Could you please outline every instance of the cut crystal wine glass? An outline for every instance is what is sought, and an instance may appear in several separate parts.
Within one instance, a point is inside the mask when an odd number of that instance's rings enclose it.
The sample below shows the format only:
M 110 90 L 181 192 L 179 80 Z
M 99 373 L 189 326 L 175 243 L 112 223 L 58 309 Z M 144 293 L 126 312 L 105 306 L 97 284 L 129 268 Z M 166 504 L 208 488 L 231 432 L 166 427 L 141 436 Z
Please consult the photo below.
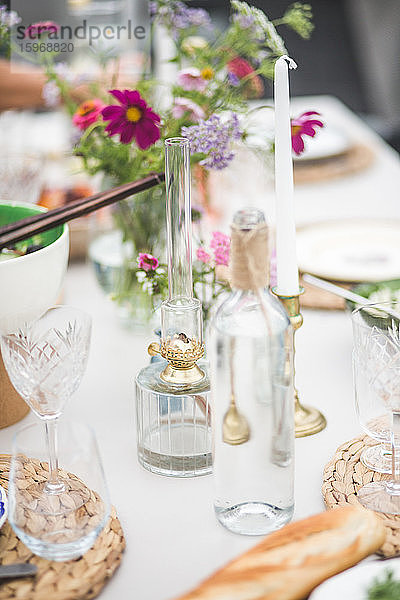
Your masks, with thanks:
M 352 358 L 353 364 L 354 395 L 356 412 L 360 424 L 362 428 L 369 437 L 376 441 L 376 444 L 365 446 L 361 453 L 360 458 L 361 462 L 369 469 L 382 473 L 392 473 L 391 437 L 391 425 L 392 419 L 390 409 L 385 405 L 383 401 L 379 402 L 374 395 L 370 393 L 369 388 L 368 377 L 365 371 L 366 365 L 364 353 L 354 350 Z
M 390 416 L 390 437 L 392 461 L 392 467 L 390 479 L 384 479 L 366 484 L 359 490 L 357 495 L 359 500 L 364 506 L 373 510 L 390 514 L 400 514 L 400 476 L 397 455 L 399 450 L 400 434 L 400 319 L 395 317 L 393 309 L 400 313 L 399 308 L 392 303 L 386 304 L 364 306 L 355 310 L 352 315 L 354 339 L 354 350 L 358 360 L 363 365 L 362 376 L 364 381 L 363 394 L 368 395 L 368 403 L 377 407 L 377 411 L 387 411 Z
M 46 494 L 61 494 L 69 491 L 68 480 L 59 476 L 57 450 L 57 419 L 62 414 L 65 404 L 78 387 L 86 367 L 90 342 L 91 326 L 91 318 L 81 310 L 66 306 L 56 306 L 48 310 L 43 316 L 14 333 L 2 336 L 1 341 L 1 348 L 3 360 L 10 379 L 16 390 L 40 419 L 44 422 L 49 461 L 49 479 L 42 484 L 42 492 Z M 86 500 L 82 494 L 82 504 Z

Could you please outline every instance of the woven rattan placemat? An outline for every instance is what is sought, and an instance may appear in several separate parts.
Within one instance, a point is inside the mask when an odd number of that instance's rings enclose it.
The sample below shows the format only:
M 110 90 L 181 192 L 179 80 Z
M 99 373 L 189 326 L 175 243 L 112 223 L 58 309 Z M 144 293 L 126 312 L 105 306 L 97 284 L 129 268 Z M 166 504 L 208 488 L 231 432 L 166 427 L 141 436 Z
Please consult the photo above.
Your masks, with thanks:
M 0 600 L 80 600 L 93 598 L 98 595 L 105 584 L 119 566 L 125 546 L 125 542 L 122 529 L 114 508 L 112 508 L 110 519 L 93 546 L 86 554 L 78 559 L 64 562 L 57 562 L 49 561 L 34 555 L 16 536 L 8 522 L 3 527 L 0 531 L 0 564 L 10 564 L 16 562 L 30 562 L 36 564 L 38 568 L 38 573 L 34 578 L 30 578 L 10 580 L 0 585 Z M 0 455 L 0 484 L 7 490 L 10 464 L 10 455 Z M 27 466 L 31 477 L 35 479 L 35 472 L 40 478 L 43 471 L 48 472 L 38 463 L 29 462 Z
M 337 450 L 333 458 L 326 466 L 324 470 L 322 490 L 326 508 L 333 508 L 339 505 L 352 504 L 358 503 L 356 494 L 360 487 L 372 481 L 379 481 L 383 479 L 389 479 L 390 475 L 381 474 L 365 467 L 359 459 L 363 448 L 377 443 L 367 436 L 353 439 L 341 445 Z M 381 513 L 375 513 L 385 522 L 387 533 L 386 541 L 378 553 L 388 558 L 400 555 L 400 517 Z
M 297 161 L 294 165 L 294 180 L 295 184 L 307 184 L 320 182 L 354 174 L 365 169 L 371 165 L 374 159 L 374 152 L 367 146 L 359 144 L 352 146 L 345 152 L 339 155 L 313 161 Z

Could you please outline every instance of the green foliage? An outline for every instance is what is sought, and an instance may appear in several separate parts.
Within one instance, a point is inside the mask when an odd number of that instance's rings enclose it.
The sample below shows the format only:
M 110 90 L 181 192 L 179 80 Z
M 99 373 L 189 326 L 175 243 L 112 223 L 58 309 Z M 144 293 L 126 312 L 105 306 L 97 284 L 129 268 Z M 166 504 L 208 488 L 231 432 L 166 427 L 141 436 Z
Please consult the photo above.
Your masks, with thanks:
M 382 578 L 378 577 L 374 579 L 372 584 L 368 591 L 367 600 L 398 600 L 400 597 L 400 580 L 395 578 L 392 570 L 386 570 Z
M 312 21 L 312 9 L 310 4 L 303 4 L 299 2 L 295 2 L 285 13 L 281 21 L 284 24 L 291 28 L 303 38 L 305 39 L 309 39 L 314 28 Z

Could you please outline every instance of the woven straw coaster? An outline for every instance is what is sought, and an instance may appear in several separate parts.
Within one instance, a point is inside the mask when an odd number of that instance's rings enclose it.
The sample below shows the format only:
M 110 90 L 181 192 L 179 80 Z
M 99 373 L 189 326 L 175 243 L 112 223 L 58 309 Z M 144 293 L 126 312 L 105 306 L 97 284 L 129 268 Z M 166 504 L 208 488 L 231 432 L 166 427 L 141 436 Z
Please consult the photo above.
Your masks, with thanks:
M 339 155 L 316 160 L 298 161 L 294 163 L 294 180 L 295 184 L 304 184 L 315 183 L 340 177 L 352 175 L 369 167 L 372 163 L 374 159 L 374 152 L 367 146 L 358 144 L 353 146 L 346 151 Z
M 360 487 L 372 481 L 378 481 L 391 478 L 389 474 L 381 474 L 365 467 L 360 460 L 361 451 L 366 447 L 376 445 L 376 442 L 367 436 L 361 436 L 343 444 L 337 449 L 333 458 L 326 466 L 324 470 L 322 492 L 325 504 L 329 509 L 341 505 L 358 503 L 356 494 Z M 375 513 L 383 520 L 386 527 L 387 534 L 385 543 L 377 553 L 387 558 L 400 555 L 400 516 L 389 515 L 381 513 Z
M 0 564 L 9 564 L 17 562 L 28 562 L 36 564 L 38 568 L 36 577 L 11 580 L 0 585 L 0 600 L 9 600 L 13 599 L 26 600 L 85 600 L 93 598 L 98 595 L 108 580 L 119 566 L 125 546 L 125 542 L 122 529 L 113 506 L 110 519 L 93 546 L 86 554 L 78 559 L 64 562 L 57 562 L 49 561 L 34 555 L 16 536 L 8 522 L 6 522 L 0 531 Z M 10 465 L 10 455 L 0 455 L 0 484 L 7 490 Z M 41 464 L 27 461 L 27 470 L 34 481 L 48 472 Z

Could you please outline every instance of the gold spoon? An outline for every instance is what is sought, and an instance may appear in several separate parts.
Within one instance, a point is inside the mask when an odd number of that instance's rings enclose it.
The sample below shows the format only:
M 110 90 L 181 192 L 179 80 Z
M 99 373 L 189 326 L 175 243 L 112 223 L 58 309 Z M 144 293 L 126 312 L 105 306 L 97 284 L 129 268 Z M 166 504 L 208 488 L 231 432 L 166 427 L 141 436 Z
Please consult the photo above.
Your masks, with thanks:
M 231 387 L 231 398 L 229 407 L 224 416 L 222 428 L 223 434 L 223 441 L 228 444 L 233 445 L 239 445 L 247 442 L 250 437 L 250 428 L 246 419 L 238 410 L 236 405 L 234 387 L 234 376 L 233 359 L 235 340 L 233 337 L 231 343 L 229 363 Z

